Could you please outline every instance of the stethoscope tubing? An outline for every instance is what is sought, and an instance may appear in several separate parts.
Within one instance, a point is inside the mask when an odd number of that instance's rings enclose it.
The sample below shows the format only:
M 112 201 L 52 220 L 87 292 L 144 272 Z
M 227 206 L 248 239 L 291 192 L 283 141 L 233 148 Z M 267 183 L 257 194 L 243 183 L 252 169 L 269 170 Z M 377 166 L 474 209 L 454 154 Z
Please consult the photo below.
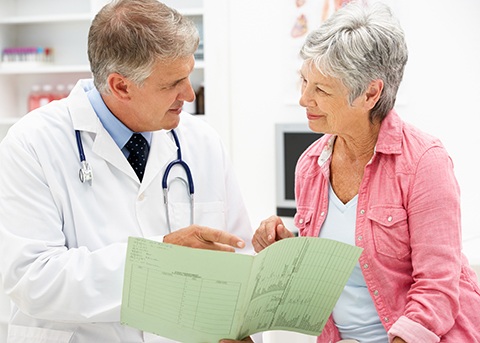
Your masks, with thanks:
M 182 158 L 182 154 L 179 140 L 176 133 L 172 128 L 171 132 L 177 147 L 177 159 L 169 163 L 166 168 L 164 174 L 162 178 L 162 185 L 164 197 L 164 202 L 166 209 L 166 216 L 167 224 L 169 232 L 171 232 L 171 228 L 169 212 L 168 191 L 168 177 L 172 168 L 176 165 L 180 165 L 184 170 L 187 177 L 188 182 L 178 176 L 179 181 L 180 180 L 185 184 L 188 189 L 189 193 L 190 207 L 190 224 L 194 224 L 194 184 L 192 174 L 189 167 L 186 162 Z
M 80 162 L 82 162 L 86 161 L 82 142 L 79 130 L 75 130 L 75 131 L 77 146 L 79 154 Z
M 168 178 L 170 171 L 172 167 L 178 164 L 184 168 L 188 181 L 189 194 L 191 195 L 194 194 L 194 186 L 192 174 L 189 167 L 186 162 L 182 158 L 182 154 L 178 137 L 175 131 L 171 130 L 173 137 L 177 147 L 177 159 L 169 163 L 166 168 L 165 172 L 162 179 L 162 188 L 167 190 L 168 186 L 167 184 L 168 182 Z
M 164 201 L 166 208 L 166 216 L 168 229 L 170 233 L 171 231 L 170 218 L 169 213 L 168 190 L 169 192 L 168 181 L 168 177 L 172 168 L 176 165 L 180 166 L 184 169 L 187 179 L 187 181 L 180 177 L 174 178 L 180 180 L 185 184 L 188 189 L 189 195 L 191 215 L 190 216 L 190 223 L 194 224 L 194 184 L 192 174 L 190 169 L 186 162 L 182 158 L 182 154 L 179 140 L 176 133 L 172 128 L 171 132 L 177 147 L 177 158 L 168 164 L 162 178 L 162 186 L 164 197 Z M 92 170 L 86 160 L 80 131 L 75 129 L 75 133 L 78 151 L 81 167 L 79 171 L 79 178 L 82 183 L 87 182 L 91 185 L 93 176 Z
M 86 158 L 84 152 L 82 140 L 81 138 L 81 134 L 79 130 L 75 130 L 76 141 L 78 150 L 81 167 L 79 170 L 79 178 L 82 183 L 88 182 L 91 187 L 92 184 L 93 174 L 90 166 L 86 160 Z

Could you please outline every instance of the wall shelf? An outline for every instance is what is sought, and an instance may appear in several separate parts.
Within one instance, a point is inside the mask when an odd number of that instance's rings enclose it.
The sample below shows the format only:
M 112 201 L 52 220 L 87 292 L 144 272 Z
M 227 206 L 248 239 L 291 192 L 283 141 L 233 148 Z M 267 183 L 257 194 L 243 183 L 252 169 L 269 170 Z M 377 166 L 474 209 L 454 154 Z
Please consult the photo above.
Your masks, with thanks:
M 25 65 L 21 65 L 21 63 L 17 63 L 13 66 L 8 65 L 8 62 L 7 65 L 0 65 L 0 75 L 17 75 L 40 74 L 70 73 L 90 72 L 90 67 L 88 64 L 76 65 L 50 65 L 46 64 L 40 65 L 29 65 L 27 62 Z
M 53 62 L 49 63 L 12 62 L 0 63 L 0 102 L 2 106 L 0 110 L 0 141 L 8 128 L 23 115 L 27 113 L 28 96 L 33 86 L 38 85 L 49 84 L 54 88 L 58 85 L 68 85 L 75 84 L 79 79 L 91 77 L 87 53 L 87 43 L 88 31 L 91 21 L 102 6 L 111 0 L 96 0 L 73 2 L 61 0 L 43 0 L 39 2 L 35 0 L 0 0 L 0 51 L 9 47 L 24 47 L 35 46 L 52 48 L 53 54 Z M 203 31 L 204 9 L 203 0 L 166 0 L 167 4 L 193 20 L 199 30 L 203 45 Z M 197 57 L 191 81 L 196 91 L 204 81 L 205 61 Z M 202 58 L 204 46 L 197 56 Z
M 22 63 L 17 63 L 14 65 L 2 65 L 0 62 L 0 75 L 17 75 L 40 74 L 70 73 L 79 73 L 90 72 L 90 67 L 88 64 L 74 65 L 57 65 L 53 64 L 33 65 L 26 63 L 23 66 Z M 195 70 L 199 70 L 204 69 L 205 64 L 203 60 L 195 60 Z
M 93 18 L 91 13 L 78 13 L 80 14 L 46 15 L 41 15 L 21 16 L 0 18 L 0 25 L 11 25 L 36 24 L 44 24 L 60 22 L 86 21 L 90 22 Z

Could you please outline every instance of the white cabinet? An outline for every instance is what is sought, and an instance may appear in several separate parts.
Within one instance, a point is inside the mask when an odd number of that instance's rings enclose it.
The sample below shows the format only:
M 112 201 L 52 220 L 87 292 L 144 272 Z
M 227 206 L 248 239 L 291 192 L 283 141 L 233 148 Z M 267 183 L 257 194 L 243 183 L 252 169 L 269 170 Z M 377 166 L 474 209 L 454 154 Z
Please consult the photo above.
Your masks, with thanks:
M 54 87 L 60 84 L 64 85 L 75 84 L 78 79 L 91 77 L 87 54 L 87 39 L 90 23 L 96 13 L 109 0 L 0 0 L 0 50 L 10 47 L 24 47 L 29 46 L 48 47 L 53 49 L 53 63 L 28 62 L 8 63 L 0 63 L 0 140 L 4 137 L 5 133 L 12 124 L 27 112 L 28 97 L 33 85 L 41 85 L 48 84 Z M 195 22 L 201 34 L 203 44 L 203 0 L 171 0 L 164 2 L 168 5 L 175 8 Z M 195 90 L 204 82 L 204 61 L 197 58 L 196 66 L 191 78 Z

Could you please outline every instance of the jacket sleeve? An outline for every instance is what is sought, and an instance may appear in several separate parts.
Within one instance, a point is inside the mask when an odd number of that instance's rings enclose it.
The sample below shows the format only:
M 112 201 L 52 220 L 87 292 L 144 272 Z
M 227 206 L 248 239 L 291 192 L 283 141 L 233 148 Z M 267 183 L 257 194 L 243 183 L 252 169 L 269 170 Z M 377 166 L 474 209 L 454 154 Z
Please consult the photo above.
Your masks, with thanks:
M 0 270 L 5 291 L 22 312 L 40 319 L 81 322 L 119 321 L 126 243 L 113 244 L 91 252 L 85 247 L 67 249 L 66 237 L 63 232 L 61 211 L 56 206 L 50 189 L 47 185 L 41 164 L 36 157 L 35 150 L 22 139 L 8 137 L 0 144 L 0 165 L 5 166 L 0 172 L 0 250 L 2 254 L 0 261 Z
M 459 285 L 462 259 L 461 254 L 460 194 L 458 185 L 454 175 L 452 162 L 446 151 L 442 146 L 438 145 L 427 149 L 420 158 L 412 179 L 409 199 L 407 208 L 410 240 L 412 271 L 412 285 L 407 294 L 407 301 L 404 314 L 391 328 L 390 334 L 397 334 L 404 339 L 411 338 L 411 341 L 438 342 L 440 337 L 448 332 L 454 324 L 459 310 Z
M 429 342 L 436 343 L 440 341 L 439 337 L 418 323 L 411 320 L 407 317 L 403 316 L 397 320 L 388 332 L 388 336 L 389 342 L 392 342 L 395 337 L 400 337 L 407 342 Z

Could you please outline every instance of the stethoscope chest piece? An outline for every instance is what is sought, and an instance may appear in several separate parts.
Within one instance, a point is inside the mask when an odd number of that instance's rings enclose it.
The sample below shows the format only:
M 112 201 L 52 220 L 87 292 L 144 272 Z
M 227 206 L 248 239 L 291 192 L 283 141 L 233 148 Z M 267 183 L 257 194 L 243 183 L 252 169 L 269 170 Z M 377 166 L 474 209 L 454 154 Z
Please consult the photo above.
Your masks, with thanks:
M 82 183 L 88 182 L 91 186 L 92 182 L 93 176 L 92 170 L 89 164 L 85 161 L 81 161 L 81 167 L 79 170 L 79 178 Z
M 82 183 L 88 182 L 91 187 L 92 184 L 93 174 L 90 166 L 86 160 L 83 148 L 83 146 L 79 130 L 75 130 L 76 139 L 79 155 L 81 166 L 79 170 L 79 178 Z

